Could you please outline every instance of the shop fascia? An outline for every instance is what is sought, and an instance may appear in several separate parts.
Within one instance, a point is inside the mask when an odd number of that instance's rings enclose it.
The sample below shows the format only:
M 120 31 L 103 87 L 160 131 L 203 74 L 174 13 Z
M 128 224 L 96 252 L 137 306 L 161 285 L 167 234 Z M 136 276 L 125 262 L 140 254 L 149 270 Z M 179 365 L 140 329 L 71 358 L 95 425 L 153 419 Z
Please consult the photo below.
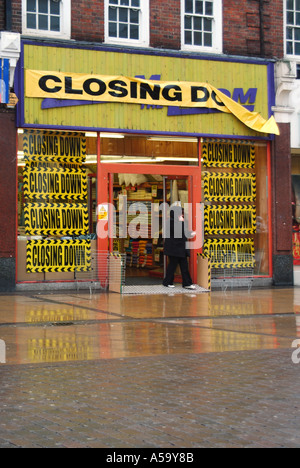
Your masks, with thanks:
M 221 91 L 208 83 L 200 82 L 160 81 L 154 81 L 122 76 L 95 75 L 78 73 L 50 72 L 27 69 L 25 73 L 26 84 L 25 94 L 27 98 L 54 98 L 58 100 L 76 100 L 84 102 L 90 101 L 97 103 L 139 104 L 152 106 L 154 105 L 170 107 L 175 106 L 190 110 L 207 108 L 222 112 L 233 114 L 248 127 L 257 132 L 279 134 L 278 127 L 273 116 L 266 120 L 259 113 L 250 111 Z M 249 89 L 245 96 L 255 95 Z

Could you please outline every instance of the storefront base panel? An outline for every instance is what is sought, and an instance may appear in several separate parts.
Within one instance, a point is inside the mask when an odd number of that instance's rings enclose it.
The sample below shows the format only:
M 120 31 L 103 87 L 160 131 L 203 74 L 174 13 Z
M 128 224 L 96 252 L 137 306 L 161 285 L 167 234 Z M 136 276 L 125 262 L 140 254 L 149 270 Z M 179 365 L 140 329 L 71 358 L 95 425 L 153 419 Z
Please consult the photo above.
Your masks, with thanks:
M 14 258 L 0 258 L 0 292 L 14 292 L 15 290 L 15 280 L 16 262 Z
M 86 282 L 81 284 L 73 283 L 20 283 L 16 285 L 16 292 L 29 292 L 66 291 L 76 291 L 96 293 L 106 292 L 99 284 Z M 273 284 L 272 278 L 260 278 L 246 279 L 241 280 L 237 279 L 219 280 L 212 280 L 212 290 L 221 290 L 241 289 L 270 288 Z
M 268 288 L 272 287 L 273 283 L 272 278 L 245 278 L 241 279 L 237 278 L 231 279 L 218 279 L 212 280 L 212 290 L 219 290 L 244 289 L 242 290 L 250 289 L 248 290 L 259 288 Z
M 273 282 L 274 286 L 293 286 L 294 282 L 293 269 L 293 255 L 273 255 Z
M 16 292 L 30 292 L 41 291 L 45 292 L 50 291 L 77 291 L 104 292 L 104 290 L 99 283 L 86 282 L 80 283 L 69 282 L 63 283 L 56 283 L 18 283 L 16 286 Z

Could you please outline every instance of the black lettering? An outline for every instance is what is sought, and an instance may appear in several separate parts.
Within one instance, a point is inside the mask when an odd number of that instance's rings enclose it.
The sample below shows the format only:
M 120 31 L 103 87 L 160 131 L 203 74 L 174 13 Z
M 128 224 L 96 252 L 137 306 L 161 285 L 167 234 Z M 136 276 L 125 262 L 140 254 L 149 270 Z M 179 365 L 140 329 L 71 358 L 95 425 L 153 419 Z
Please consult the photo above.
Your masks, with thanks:
M 53 81 L 56 83 L 62 83 L 60 79 L 57 77 L 53 75 L 46 75 L 42 77 L 41 77 L 39 81 L 39 87 L 44 91 L 48 93 L 55 93 L 59 92 L 62 88 L 60 85 L 60 87 L 58 86 L 51 88 L 48 86 L 47 82 L 52 80 Z
M 214 90 L 212 93 L 212 98 L 214 101 L 218 106 L 222 106 L 225 107 L 225 104 L 224 103 L 217 100 L 217 96 Z
M 109 83 L 109 88 L 115 92 L 110 91 L 109 94 L 113 97 L 119 98 L 123 98 L 127 96 L 128 95 L 128 91 L 123 87 L 126 87 L 126 83 L 124 81 L 118 80 L 114 80 Z
M 208 89 L 204 87 L 200 86 L 192 86 L 191 89 L 191 98 L 192 102 L 205 102 L 209 99 L 210 95 Z M 198 97 L 198 93 L 202 91 L 203 95 L 202 97 Z
M 100 96 L 105 93 L 106 89 L 106 84 L 102 81 L 98 79 L 94 78 L 92 78 L 87 80 L 86 80 L 83 85 L 83 88 L 86 93 L 92 96 Z M 98 85 L 99 89 L 95 91 L 94 92 L 91 88 L 92 83 Z
M 157 101 L 160 99 L 160 92 L 161 88 L 160 85 L 154 85 L 154 88 L 152 88 L 149 84 L 145 83 L 141 83 L 140 88 L 140 98 L 143 99 L 147 99 L 147 95 L 148 93 L 152 100 Z
M 137 95 L 137 82 L 132 82 L 130 83 L 131 91 L 131 98 L 137 99 L 135 98 L 139 97 Z
M 177 101 L 182 102 L 182 94 L 180 86 L 174 85 L 175 86 L 169 85 L 167 86 L 165 86 L 162 92 L 163 97 L 167 100 L 173 102 Z M 170 95 L 170 91 L 173 91 L 171 90 L 175 91 L 173 96 Z
M 73 89 L 72 78 L 73 77 L 65 77 L 65 90 L 66 94 L 75 94 L 82 95 L 83 93 L 83 91 L 81 90 L 77 90 Z

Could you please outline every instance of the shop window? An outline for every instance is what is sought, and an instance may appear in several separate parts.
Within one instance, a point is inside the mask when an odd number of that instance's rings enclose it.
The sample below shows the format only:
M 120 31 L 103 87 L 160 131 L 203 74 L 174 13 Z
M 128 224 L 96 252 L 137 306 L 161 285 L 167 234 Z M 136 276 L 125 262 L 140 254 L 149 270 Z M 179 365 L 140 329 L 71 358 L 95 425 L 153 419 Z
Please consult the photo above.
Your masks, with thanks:
M 212 277 L 216 279 L 227 277 L 260 276 L 269 276 L 271 271 L 269 254 L 270 242 L 269 222 L 271 214 L 269 210 L 269 189 L 268 184 L 269 178 L 268 169 L 267 144 L 262 143 L 204 139 L 201 144 L 202 154 L 202 199 L 205 205 L 205 234 L 204 253 L 211 257 L 213 272 Z
M 194 50 L 221 53 L 222 51 L 222 0 L 213 0 L 209 1 L 205 0 L 181 0 L 182 4 L 182 50 Z
M 22 12 L 23 24 L 22 26 L 23 34 L 38 36 L 57 37 L 57 38 L 70 39 L 71 21 L 71 5 L 70 0 L 23 0 L 22 5 Z
M 180 165 L 197 166 L 199 162 L 198 151 L 198 138 L 192 138 L 163 137 L 157 136 L 132 136 L 120 134 L 109 134 L 101 133 L 101 160 L 105 163 L 138 163 L 166 165 Z
M 105 27 L 106 43 L 131 44 L 145 46 L 149 46 L 149 0 L 105 0 Z
M 285 15 L 286 37 L 286 55 L 299 56 L 300 54 L 300 0 L 285 0 Z
M 86 272 L 91 270 L 92 255 L 96 248 L 96 183 L 97 163 L 96 148 L 97 134 L 74 133 L 24 129 L 18 131 L 18 244 L 18 282 L 54 282 L 79 280 Z

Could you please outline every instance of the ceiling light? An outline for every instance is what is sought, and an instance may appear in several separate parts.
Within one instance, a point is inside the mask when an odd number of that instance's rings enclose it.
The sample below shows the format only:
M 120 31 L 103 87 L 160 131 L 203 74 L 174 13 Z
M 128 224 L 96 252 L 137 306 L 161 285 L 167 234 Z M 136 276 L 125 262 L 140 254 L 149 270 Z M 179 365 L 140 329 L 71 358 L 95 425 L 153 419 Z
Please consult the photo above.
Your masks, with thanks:
M 151 137 L 147 140 L 149 141 L 166 142 L 174 142 L 193 143 L 198 143 L 198 139 L 196 138 L 186 137 L 188 138 L 181 137 L 183 138 L 169 137 Z
M 126 137 L 122 134 L 118 133 L 101 133 L 100 136 L 102 138 L 120 139 L 124 139 Z

